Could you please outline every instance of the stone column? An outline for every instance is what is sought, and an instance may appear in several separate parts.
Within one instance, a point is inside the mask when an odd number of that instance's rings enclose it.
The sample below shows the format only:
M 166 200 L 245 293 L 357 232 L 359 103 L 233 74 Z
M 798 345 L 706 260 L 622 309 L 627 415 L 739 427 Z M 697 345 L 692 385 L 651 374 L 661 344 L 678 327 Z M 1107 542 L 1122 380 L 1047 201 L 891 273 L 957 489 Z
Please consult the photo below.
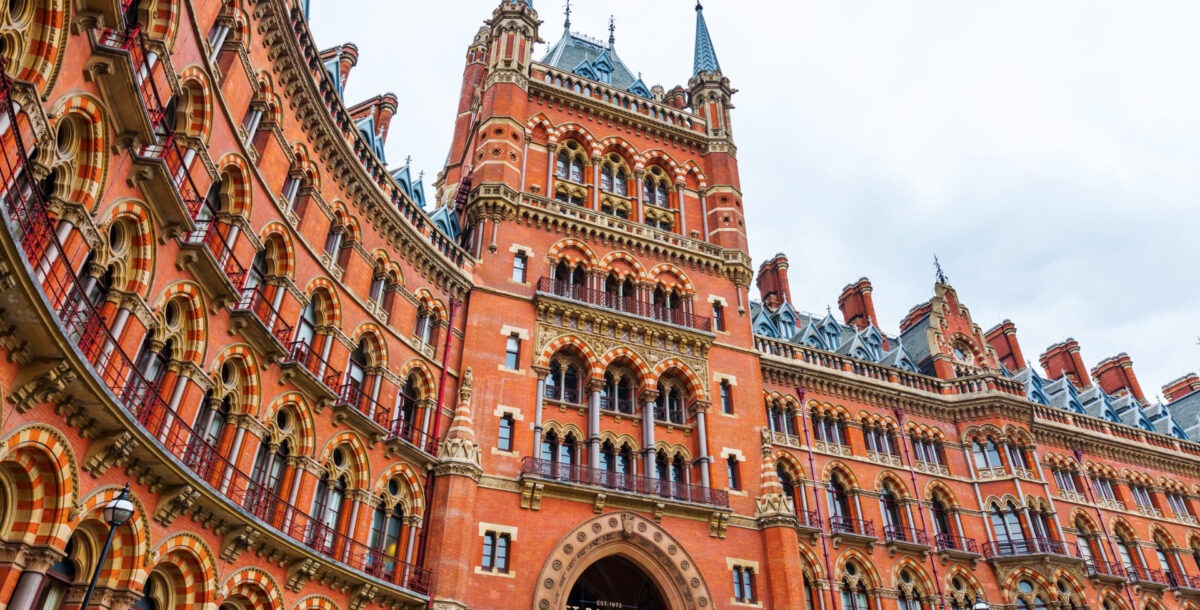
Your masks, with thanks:
M 702 486 L 707 488 L 711 486 L 711 477 L 710 470 L 711 458 L 708 449 L 706 422 L 706 415 L 711 405 L 705 401 L 696 401 L 692 407 L 695 412 L 697 433 L 698 435 L 698 457 L 696 461 L 700 467 L 701 482 Z
M 604 386 L 604 379 L 591 379 L 588 384 L 589 395 L 588 406 L 588 456 L 590 468 L 597 468 L 600 461 L 600 406 L 601 392 Z
M 648 478 L 656 478 L 655 418 L 656 402 L 659 393 L 654 390 L 647 390 L 640 395 L 643 417 L 643 474 Z
M 543 406 L 544 402 L 546 378 L 550 370 L 543 367 L 535 366 L 533 368 L 537 376 L 535 403 L 535 415 L 533 424 L 534 438 L 534 445 L 532 449 L 532 454 L 537 459 L 541 459 L 541 450 L 543 434 Z
M 47 547 L 35 549 L 26 549 L 21 555 L 21 560 L 24 565 L 18 580 L 7 605 L 7 610 L 32 610 L 45 578 L 45 574 L 52 565 L 61 559 L 64 555 L 61 551 Z

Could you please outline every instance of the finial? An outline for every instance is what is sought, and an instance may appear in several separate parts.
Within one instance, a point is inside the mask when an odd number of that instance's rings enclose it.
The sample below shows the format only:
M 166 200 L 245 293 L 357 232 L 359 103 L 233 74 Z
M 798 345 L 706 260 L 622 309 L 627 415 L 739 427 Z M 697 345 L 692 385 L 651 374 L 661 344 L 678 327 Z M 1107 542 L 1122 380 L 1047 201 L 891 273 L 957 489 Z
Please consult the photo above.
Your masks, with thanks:
M 696 4 L 695 10 L 698 11 L 702 11 L 703 9 L 701 2 L 698 0 Z
M 411 162 L 411 155 L 407 155 L 405 161 L 405 165 L 406 167 L 410 166 Z
M 569 32 L 570 28 L 570 15 L 571 13 L 570 0 L 566 0 L 565 9 L 565 14 L 564 29 Z
M 418 175 L 418 181 L 422 181 L 423 180 L 424 170 L 421 170 Z
M 935 266 L 936 270 L 937 282 L 941 284 L 947 284 L 948 282 L 947 278 L 944 273 L 942 267 L 938 258 L 936 254 L 934 256 Z
M 827 304 L 826 307 L 827 312 L 827 316 L 831 316 L 831 306 Z
M 609 24 L 609 33 L 610 33 L 608 42 L 609 44 L 609 49 L 613 49 L 615 42 L 615 19 L 613 15 L 610 15 Z

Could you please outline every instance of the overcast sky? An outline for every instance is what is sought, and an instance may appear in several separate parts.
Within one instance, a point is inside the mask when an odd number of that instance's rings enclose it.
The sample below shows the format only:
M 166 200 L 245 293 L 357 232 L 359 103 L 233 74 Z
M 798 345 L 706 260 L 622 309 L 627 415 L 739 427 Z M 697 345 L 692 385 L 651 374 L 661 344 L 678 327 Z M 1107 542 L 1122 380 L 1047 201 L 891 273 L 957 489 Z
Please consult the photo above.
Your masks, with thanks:
M 1197 368 L 1200 187 L 1200 39 L 1194 31 L 1200 12 L 1197 2 L 1015 1 L 997 2 L 854 0 L 707 0 L 705 14 L 724 73 L 738 90 L 733 117 L 754 264 L 780 251 L 788 253 L 793 301 L 802 310 L 824 312 L 848 282 L 869 276 L 883 330 L 894 334 L 905 312 L 932 296 L 934 252 L 977 323 L 986 330 L 1007 317 L 1015 323 L 1026 357 L 1035 363 L 1046 347 L 1071 335 L 1080 342 L 1087 366 L 1124 350 L 1132 357 L 1143 388 L 1152 399 L 1164 383 Z M 311 26 L 323 48 L 353 40 L 362 54 L 348 84 L 348 102 L 392 90 L 401 100 L 387 142 L 388 161 L 399 166 L 408 154 L 430 183 L 446 158 L 466 47 L 499 0 L 312 0 Z M 692 0 L 575 0 L 572 30 L 605 39 L 609 14 L 615 15 L 617 54 L 650 85 L 685 84 L 691 73 L 695 17 Z M 535 0 L 547 44 L 558 40 L 563 30 L 562 1 Z

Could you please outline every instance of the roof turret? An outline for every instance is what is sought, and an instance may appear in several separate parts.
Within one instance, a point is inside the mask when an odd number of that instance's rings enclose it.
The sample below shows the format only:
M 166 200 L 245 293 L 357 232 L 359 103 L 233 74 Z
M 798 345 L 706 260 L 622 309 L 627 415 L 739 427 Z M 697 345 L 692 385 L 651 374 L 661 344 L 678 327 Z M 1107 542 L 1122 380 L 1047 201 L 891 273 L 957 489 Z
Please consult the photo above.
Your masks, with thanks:
M 720 72 L 721 70 L 704 17 L 702 4 L 698 1 L 695 8 L 697 17 L 693 76 L 706 72 Z

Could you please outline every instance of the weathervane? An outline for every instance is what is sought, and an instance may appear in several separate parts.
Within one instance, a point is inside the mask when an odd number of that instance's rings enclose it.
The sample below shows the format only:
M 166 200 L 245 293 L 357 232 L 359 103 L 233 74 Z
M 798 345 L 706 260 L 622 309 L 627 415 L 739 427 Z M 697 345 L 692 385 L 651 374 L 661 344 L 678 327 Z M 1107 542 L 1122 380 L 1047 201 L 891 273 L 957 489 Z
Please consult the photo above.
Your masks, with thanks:
M 938 258 L 935 253 L 934 259 L 937 277 L 937 282 L 941 284 L 947 284 L 948 281 L 943 271 L 942 267 Z
M 614 16 L 610 14 L 609 25 L 609 31 L 610 35 L 608 40 L 610 49 L 614 47 L 615 41 L 615 20 Z
M 564 29 L 569 31 L 570 27 L 570 15 L 571 13 L 570 0 L 566 0 L 565 7 L 565 14 Z

